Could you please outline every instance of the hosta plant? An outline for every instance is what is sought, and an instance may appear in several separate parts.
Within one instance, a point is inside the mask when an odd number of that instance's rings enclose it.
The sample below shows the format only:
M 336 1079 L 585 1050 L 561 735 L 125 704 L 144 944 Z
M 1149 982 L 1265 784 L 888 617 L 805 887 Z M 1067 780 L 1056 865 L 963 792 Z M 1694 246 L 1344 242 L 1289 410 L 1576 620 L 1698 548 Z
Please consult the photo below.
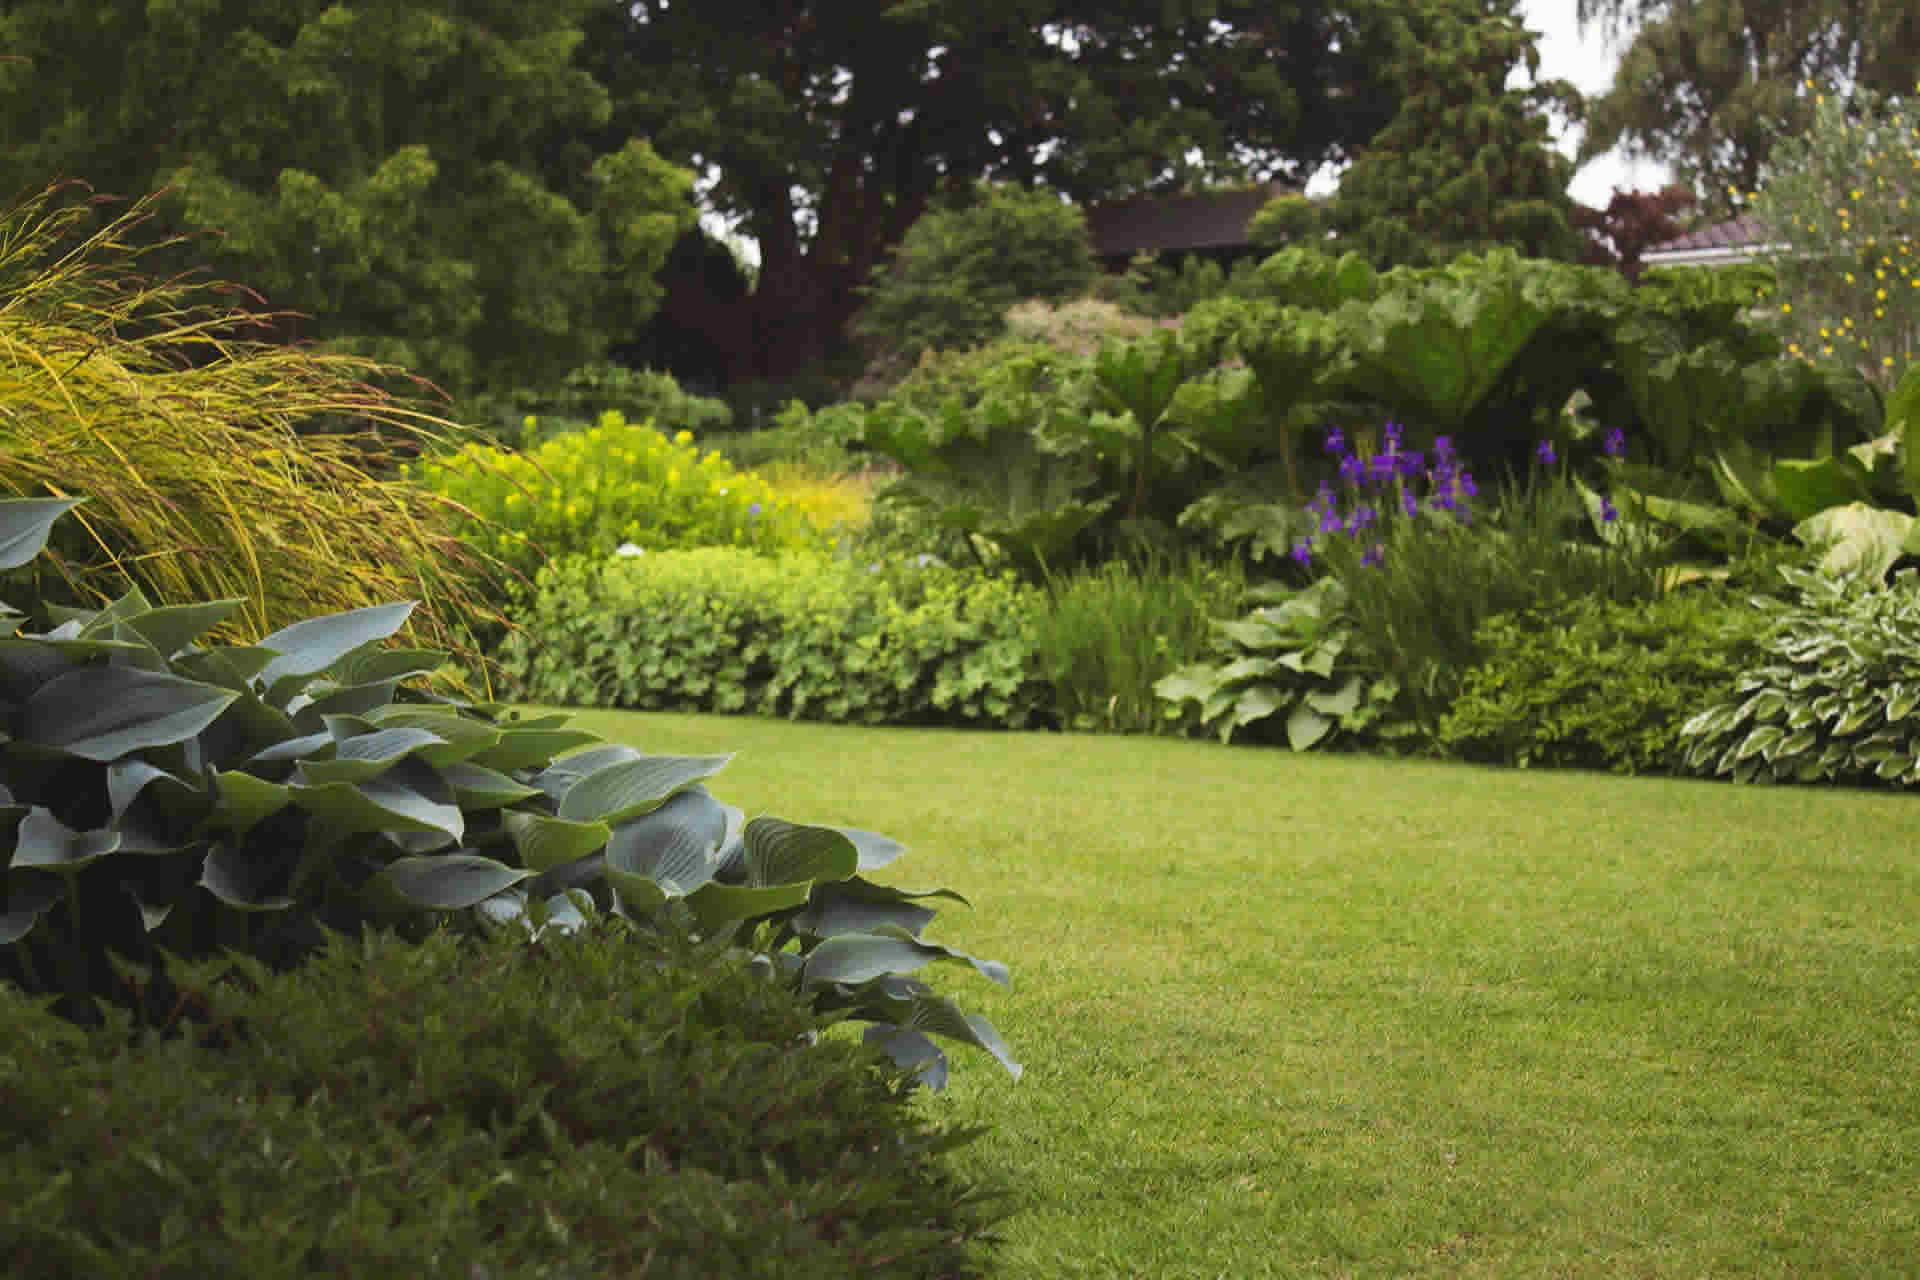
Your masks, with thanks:
M 564 727 L 563 716 L 530 720 L 407 687 L 442 662 L 435 652 L 379 647 L 405 623 L 411 604 L 379 606 L 299 622 L 245 646 L 202 646 L 197 639 L 239 609 L 239 601 L 156 607 L 135 591 L 99 610 L 56 609 L 52 630 L 25 634 L 14 614 L 0 643 L 0 840 L 7 856 L 0 890 L 0 971 L 74 1020 L 98 1026 L 102 997 L 160 1018 L 179 996 L 162 980 L 141 987 L 120 976 L 109 952 L 164 974 L 166 954 L 196 958 L 226 947 L 289 968 L 320 942 L 319 923 L 344 932 L 374 924 L 415 938 L 441 916 L 478 932 L 505 922 L 572 927 L 587 909 L 631 918 L 680 904 L 703 936 L 736 929 L 771 939 L 765 963 L 824 1009 L 874 1023 L 870 1037 L 939 1083 L 945 1060 L 927 1032 L 979 1045 L 1017 1071 L 992 1028 L 907 975 L 934 961 L 960 961 L 1003 983 L 1005 967 L 964 956 L 920 936 L 944 890 L 904 892 L 866 878 L 904 852 L 901 844 L 869 832 L 746 816 L 714 798 L 703 785 L 729 758 L 656 756 Z M 0 502 L 0 568 L 26 564 L 70 502 Z
M 1188 703 L 1197 703 L 1200 723 L 1227 743 L 1240 728 L 1265 721 L 1284 726 L 1284 741 L 1296 751 L 1366 736 L 1399 737 L 1412 731 L 1399 702 L 1402 690 L 1399 681 L 1363 656 L 1344 613 L 1344 590 L 1338 580 L 1329 576 L 1298 592 L 1276 587 L 1256 588 L 1247 594 L 1260 605 L 1242 619 L 1216 623 L 1223 662 L 1188 665 L 1159 680 L 1154 687 L 1170 719 L 1188 714 Z
M 1915 784 L 1920 777 L 1920 637 L 1920 583 L 1909 569 L 1884 586 L 1870 579 L 1835 579 L 1816 571 L 1782 568 L 1781 573 L 1801 592 L 1798 602 L 1754 601 L 1775 611 L 1776 619 L 1764 642 L 1762 662 L 1737 677 L 1734 698 L 1695 714 L 1680 729 L 1688 744 L 1686 764 L 1696 774 L 1732 776 L 1735 780 Z

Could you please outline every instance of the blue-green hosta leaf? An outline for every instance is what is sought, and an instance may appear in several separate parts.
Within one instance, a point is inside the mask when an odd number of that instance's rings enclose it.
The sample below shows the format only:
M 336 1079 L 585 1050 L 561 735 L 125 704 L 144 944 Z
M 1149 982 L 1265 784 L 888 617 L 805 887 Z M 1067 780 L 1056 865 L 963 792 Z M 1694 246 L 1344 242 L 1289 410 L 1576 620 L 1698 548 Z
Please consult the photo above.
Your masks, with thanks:
M 950 1079 L 947 1055 L 925 1033 L 888 1024 L 877 1024 L 868 1027 L 863 1036 L 863 1041 L 886 1052 L 896 1065 L 904 1070 L 917 1073 L 918 1080 L 934 1093 L 942 1092 Z
M 425 649 L 361 648 L 349 654 L 332 666 L 331 673 L 343 685 L 377 684 L 428 675 L 438 670 L 446 661 L 446 655 L 438 651 Z
M 1272 685 L 1258 685 L 1243 691 L 1234 703 L 1229 727 L 1236 727 L 1260 720 L 1284 708 L 1291 699 Z
M 1339 689 L 1332 692 L 1316 692 L 1307 694 L 1305 700 L 1306 704 L 1324 715 L 1337 717 L 1351 714 L 1359 705 L 1363 681 L 1359 675 L 1348 676 Z
M 18 738 L 77 757 L 104 763 L 142 749 L 178 743 L 201 732 L 238 696 L 231 691 L 131 667 L 97 667 L 68 672 L 53 679 L 26 701 Z
M 363 719 L 370 713 L 391 705 L 398 686 L 397 680 L 344 686 L 321 678 L 310 683 L 305 690 L 288 701 L 286 706 L 301 731 L 309 731 L 320 724 L 346 717 Z M 366 731 L 373 729 L 372 721 L 367 721 Z
M 616 824 L 606 845 L 605 877 L 619 892 L 636 902 L 646 902 L 656 891 L 662 900 L 671 897 L 684 897 L 713 879 L 719 847 L 727 834 L 727 812 L 704 788 L 696 787 L 680 793 L 651 813 Z M 651 892 L 636 882 L 643 880 L 653 887 Z
M 1154 686 L 1156 696 L 1169 702 L 1182 703 L 1188 700 L 1203 701 L 1218 687 L 1219 679 L 1213 666 L 1205 664 L 1196 664 L 1183 667 L 1159 679 Z
M 1220 621 L 1215 624 L 1218 631 L 1248 649 L 1263 650 L 1281 647 L 1289 644 L 1292 638 L 1286 630 L 1256 614 L 1243 619 L 1230 621 Z
M 551 926 L 563 933 L 573 933 L 589 921 L 584 909 L 597 910 L 590 895 L 580 888 L 549 896 L 543 901 L 529 898 L 523 889 L 516 886 L 476 905 L 474 909 L 487 924 L 498 925 L 521 924 L 533 940 L 537 940 L 547 927 Z
M 161 655 L 170 659 L 212 629 L 231 617 L 246 604 L 245 598 L 233 598 L 202 604 L 175 605 L 153 608 L 126 618 L 125 625 L 140 635 Z
M 34 872 L 22 869 L 0 872 L 0 945 L 10 945 L 29 934 L 41 914 L 64 897 L 67 891 L 67 882 L 57 874 Z
M 571 754 L 554 761 L 533 778 L 533 783 L 558 804 L 561 797 L 578 781 L 604 768 L 647 758 L 645 753 L 629 745 L 608 743 Z
M 928 992 L 915 993 L 908 1009 L 892 1019 L 891 1025 L 900 1030 L 920 1032 L 940 1036 L 983 1049 L 995 1058 L 1017 1080 L 1023 1073 L 1023 1067 L 1013 1059 L 1007 1047 L 991 1024 L 982 1016 L 965 1014 L 950 999 Z
M 294 905 L 295 900 L 285 893 L 300 859 L 301 851 L 282 842 L 259 844 L 241 842 L 215 844 L 204 859 L 198 884 L 226 905 L 245 911 L 279 911 Z
M 279 655 L 258 645 L 214 648 L 177 657 L 172 663 L 175 674 L 234 691 L 252 692 L 254 679 Z
M 981 960 L 961 952 L 911 936 L 905 930 L 891 930 L 881 933 L 839 935 L 827 938 L 808 953 L 802 971 L 803 981 L 809 985 L 835 983 L 856 986 L 888 974 L 911 973 L 933 962 L 954 962 L 966 964 L 998 984 L 1008 985 L 1009 972 L 1003 963 Z
M 417 907 L 442 910 L 457 910 L 475 906 L 498 893 L 534 876 L 534 872 L 520 868 L 513 868 L 477 854 L 458 853 L 433 856 L 397 858 L 375 877 L 405 900 Z
M 537 788 L 525 785 L 504 774 L 463 761 L 439 765 L 439 771 L 453 791 L 456 802 L 465 810 L 474 811 L 500 808 L 538 794 Z M 422 752 L 420 758 L 427 759 L 428 753 Z
M 515 845 L 522 863 L 537 872 L 544 872 L 577 860 L 602 849 L 613 833 L 608 824 L 601 822 L 576 822 L 523 811 L 513 811 L 502 815 L 502 823 Z
M 470 758 L 474 764 L 506 772 L 542 764 L 558 753 L 600 741 L 597 735 L 581 730 L 550 727 L 530 728 L 502 725 L 502 737 L 498 743 Z
M 402 760 L 419 753 L 422 748 L 445 742 L 439 736 L 424 729 L 410 728 L 389 728 L 348 738 L 337 743 L 333 757 L 327 760 L 303 759 L 295 771 L 292 781 L 295 785 L 318 786 L 343 782 L 364 782 L 382 775 Z
M 901 929 L 915 938 L 936 915 L 935 910 L 915 904 L 917 899 L 944 898 L 968 905 L 966 898 L 948 889 L 912 891 L 876 884 L 857 876 L 843 881 L 821 881 L 814 885 L 806 908 L 791 920 L 792 927 L 801 933 L 823 938 L 848 933 L 872 933 L 884 926 Z
M 214 776 L 215 805 L 208 819 L 209 827 L 231 831 L 237 836 L 243 835 L 257 823 L 278 812 L 291 802 L 291 794 L 286 786 L 237 771 L 217 771 Z
M 1221 682 L 1237 684 L 1250 680 L 1263 678 L 1271 674 L 1279 667 L 1299 668 L 1287 660 L 1298 656 L 1295 652 L 1290 651 L 1271 658 L 1250 656 L 1235 660 L 1218 669 L 1218 678 Z
M 278 651 L 279 656 L 262 671 L 260 679 L 270 689 L 287 677 L 313 676 L 326 670 L 362 646 L 375 644 L 399 631 L 415 607 L 412 601 L 358 609 L 297 622 L 259 640 L 260 646 Z
M 557 807 L 558 816 L 573 821 L 602 821 L 611 825 L 652 810 L 683 789 L 715 774 L 729 762 L 732 754 L 721 756 L 650 756 L 605 767 L 576 781 L 562 796 Z
M 0 498 L 0 570 L 17 568 L 34 559 L 43 549 L 53 524 L 59 517 L 85 499 Z
M 18 827 L 10 866 L 14 868 L 37 868 L 67 872 L 77 870 L 118 849 L 122 840 L 120 834 L 110 829 L 74 830 L 61 822 L 46 807 L 35 805 L 30 808 Z
M 858 871 L 872 870 L 890 864 L 906 852 L 907 847 L 900 842 L 884 835 L 860 829 L 845 827 L 834 828 L 853 843 L 858 853 Z
M 117 820 L 131 807 L 137 797 L 152 784 L 161 783 L 166 794 L 162 803 L 173 805 L 190 804 L 204 794 L 200 787 L 144 760 L 136 759 L 122 759 L 114 762 L 107 768 L 107 781 L 111 812 Z
M 767 886 L 826 880 L 846 880 L 859 870 L 859 852 L 852 840 L 834 828 L 796 824 L 774 817 L 757 817 L 746 824 L 744 835 L 746 868 L 748 885 Z
M 289 738 L 262 749 L 249 757 L 247 764 L 263 764 L 304 761 L 312 757 L 319 756 L 323 758 L 332 752 L 336 745 L 336 740 L 332 733 L 322 730 L 315 733 Z
M 451 790 L 431 768 L 418 761 L 402 760 L 381 776 L 362 782 L 306 786 L 290 783 L 288 789 L 294 803 L 338 831 L 347 834 L 370 831 L 436 831 L 444 833 L 449 842 L 458 842 L 464 834 L 464 818 L 458 806 L 452 802 Z
M 24 701 L 55 678 L 80 668 L 83 661 L 61 652 L 60 648 L 39 638 L 12 635 L 0 638 L 0 697 L 17 704 Z
M 503 735 L 500 729 L 485 722 L 445 711 L 408 704 L 393 704 L 365 713 L 365 718 L 382 728 L 410 728 L 426 730 L 441 739 L 441 745 L 426 747 L 416 753 L 422 760 L 439 767 L 465 761 L 500 742 Z
M 1287 720 L 1286 729 L 1290 748 L 1296 751 L 1305 751 L 1320 742 L 1334 728 L 1334 721 L 1322 715 L 1303 701 L 1294 707 Z
M 811 886 L 810 882 L 765 886 L 730 885 L 712 881 L 701 886 L 685 899 L 704 933 L 711 933 L 728 924 L 755 919 L 806 904 Z

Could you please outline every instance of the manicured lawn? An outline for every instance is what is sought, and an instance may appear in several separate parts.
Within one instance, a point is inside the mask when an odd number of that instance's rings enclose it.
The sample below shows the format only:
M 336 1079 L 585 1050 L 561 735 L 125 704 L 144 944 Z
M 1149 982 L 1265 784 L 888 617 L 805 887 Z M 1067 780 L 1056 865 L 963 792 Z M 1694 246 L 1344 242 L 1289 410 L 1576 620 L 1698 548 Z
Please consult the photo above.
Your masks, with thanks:
M 858 729 L 715 717 L 580 713 L 582 726 L 655 752 L 741 751 L 713 789 L 751 812 L 870 827 L 908 842 L 893 881 L 958 888 L 976 907 L 945 910 L 930 935 L 1013 966 L 1014 986 L 1003 991 L 961 969 L 935 971 L 935 983 L 992 1019 L 1029 1070 L 1015 1083 L 982 1055 L 956 1049 L 953 1087 L 925 1103 L 938 1114 L 995 1127 L 962 1158 L 1004 1181 L 1017 1198 L 1000 1257 L 1007 1276 L 1565 1275 L 1911 1275 L 1920 1256 L 1920 797 L 1482 769 L 1113 737 Z

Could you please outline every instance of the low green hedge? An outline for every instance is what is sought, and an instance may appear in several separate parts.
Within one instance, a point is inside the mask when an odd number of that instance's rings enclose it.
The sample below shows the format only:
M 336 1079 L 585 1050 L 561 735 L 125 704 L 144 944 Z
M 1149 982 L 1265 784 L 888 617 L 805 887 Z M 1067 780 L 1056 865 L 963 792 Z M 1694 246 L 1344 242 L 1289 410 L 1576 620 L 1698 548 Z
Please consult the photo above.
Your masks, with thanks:
M 1602 769 L 1629 774 L 1686 772 L 1682 724 L 1702 709 L 1729 697 L 1740 675 L 1757 660 L 1771 616 L 1732 591 L 1709 586 L 1684 588 L 1652 603 L 1615 603 L 1584 596 L 1544 608 L 1497 616 L 1478 627 L 1474 642 L 1491 656 L 1468 671 L 1439 728 L 1439 745 L 1446 754 L 1488 763 Z
M 768 556 L 718 547 L 630 556 L 570 557 L 542 569 L 530 613 L 498 655 L 517 698 L 549 704 L 695 712 L 743 712 L 845 722 L 1030 727 L 1047 719 L 1049 695 L 1029 623 L 1045 596 L 1012 580 L 929 564 L 861 564 L 809 552 Z
M 126 1012 L 111 1010 L 106 1030 L 82 1031 L 0 982 L 0 1273 L 23 1279 L 82 1276 L 292 1277 L 309 1275 L 778 1277 L 975 1275 L 983 1268 L 993 1198 L 949 1169 L 945 1152 L 974 1135 L 933 1126 L 908 1105 L 911 1078 L 878 1050 L 838 1036 L 817 1037 L 821 1024 L 789 990 L 752 972 L 740 951 L 605 916 L 569 937 L 550 929 L 537 943 L 512 930 L 486 942 L 438 931 L 416 946 L 377 932 L 355 942 L 334 934 L 320 957 L 290 976 L 208 960 L 180 970 L 204 1025 L 132 1032 Z

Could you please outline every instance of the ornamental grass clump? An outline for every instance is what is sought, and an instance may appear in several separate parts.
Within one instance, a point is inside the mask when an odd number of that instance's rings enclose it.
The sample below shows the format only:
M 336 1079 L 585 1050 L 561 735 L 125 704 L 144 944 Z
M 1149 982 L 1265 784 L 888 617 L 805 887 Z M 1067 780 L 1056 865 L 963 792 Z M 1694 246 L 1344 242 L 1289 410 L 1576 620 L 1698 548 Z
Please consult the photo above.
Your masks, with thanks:
M 1341 493 L 1325 482 L 1308 510 L 1319 520 L 1318 536 L 1295 544 L 1294 561 L 1338 578 L 1346 595 L 1343 611 L 1361 648 L 1387 663 L 1403 682 L 1413 716 L 1432 733 L 1464 674 L 1482 655 L 1474 634 L 1487 618 L 1586 594 L 1616 601 L 1654 599 L 1660 594 L 1659 546 L 1641 540 L 1590 534 L 1616 526 L 1620 515 L 1604 496 L 1589 513 L 1550 440 L 1539 443 L 1533 474 L 1512 480 L 1493 503 L 1480 502 L 1480 488 L 1444 435 L 1435 440 L 1430 454 L 1405 447 L 1400 425 L 1388 422 L 1378 451 L 1351 448 L 1343 432 L 1334 428 L 1324 442 L 1337 467 Z M 1625 445 L 1616 431 L 1606 439 L 1608 456 L 1617 458 Z

